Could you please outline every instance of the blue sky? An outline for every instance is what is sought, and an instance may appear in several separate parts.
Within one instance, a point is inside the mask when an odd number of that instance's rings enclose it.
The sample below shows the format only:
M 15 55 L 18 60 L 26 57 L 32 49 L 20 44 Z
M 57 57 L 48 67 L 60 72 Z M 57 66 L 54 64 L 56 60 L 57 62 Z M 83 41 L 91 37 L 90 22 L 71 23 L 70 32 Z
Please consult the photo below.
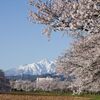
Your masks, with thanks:
M 24 64 L 36 62 L 42 59 L 46 58 L 52 60 L 53 60 L 65 50 L 65 48 L 69 48 L 69 45 L 71 41 L 71 39 L 65 35 L 63 38 L 62 35 L 59 31 L 59 33 L 53 33 L 52 36 L 51 41 L 48 42 L 48 41 L 47 37 L 46 37 L 41 34 L 43 27 L 43 26 L 30 23 L 27 18 L 28 16 L 29 9 L 28 0 L 1 0 L 0 3 L 0 68 L 4 69 L 5 70 L 10 68 L 15 67 L 19 65 Z

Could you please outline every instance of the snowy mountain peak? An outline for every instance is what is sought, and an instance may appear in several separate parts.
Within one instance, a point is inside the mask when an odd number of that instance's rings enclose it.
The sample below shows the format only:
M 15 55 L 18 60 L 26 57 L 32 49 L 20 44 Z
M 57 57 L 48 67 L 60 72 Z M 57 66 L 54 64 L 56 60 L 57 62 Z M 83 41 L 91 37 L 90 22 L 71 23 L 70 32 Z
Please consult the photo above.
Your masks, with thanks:
M 47 59 L 44 59 L 42 60 L 37 63 L 44 64 L 50 64 L 52 62 Z
M 25 74 L 33 75 L 37 75 L 50 74 L 55 73 L 56 66 L 54 62 L 52 61 L 46 60 L 48 59 L 44 59 L 36 63 L 29 64 L 21 65 L 16 68 L 10 69 L 5 72 L 7 76 L 13 76 Z

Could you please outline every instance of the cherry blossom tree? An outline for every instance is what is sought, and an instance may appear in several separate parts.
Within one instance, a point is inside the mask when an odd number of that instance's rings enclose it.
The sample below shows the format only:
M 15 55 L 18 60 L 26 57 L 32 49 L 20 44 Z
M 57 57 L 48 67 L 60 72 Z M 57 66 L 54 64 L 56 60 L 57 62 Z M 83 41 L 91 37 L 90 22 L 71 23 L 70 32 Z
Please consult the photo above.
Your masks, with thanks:
M 33 22 L 42 24 L 46 25 L 46 27 L 43 32 L 43 33 L 49 37 L 51 36 L 52 31 L 61 31 L 68 34 L 73 37 L 75 37 L 75 40 L 72 46 L 69 50 L 65 51 L 65 53 L 59 57 L 58 58 L 57 64 L 58 66 L 63 68 L 63 70 L 62 70 L 65 75 L 70 74 L 70 75 L 74 75 L 76 76 L 76 80 L 74 80 L 71 86 L 72 86 L 72 88 L 76 87 L 76 90 L 79 92 L 83 91 L 88 89 L 88 91 L 94 91 L 98 92 L 100 88 L 100 43 L 100 0 L 30 0 L 30 5 L 32 6 L 32 10 L 30 12 L 30 20 Z
M 47 27 L 44 31 L 45 34 L 49 36 L 50 36 L 51 32 L 54 31 L 64 31 L 69 33 L 68 31 L 68 30 L 71 31 L 70 34 L 73 35 L 84 36 L 84 33 L 98 33 L 100 30 L 100 1 L 98 0 L 30 0 L 30 6 L 31 4 L 33 8 L 30 12 L 30 20 L 37 23 L 45 24 Z

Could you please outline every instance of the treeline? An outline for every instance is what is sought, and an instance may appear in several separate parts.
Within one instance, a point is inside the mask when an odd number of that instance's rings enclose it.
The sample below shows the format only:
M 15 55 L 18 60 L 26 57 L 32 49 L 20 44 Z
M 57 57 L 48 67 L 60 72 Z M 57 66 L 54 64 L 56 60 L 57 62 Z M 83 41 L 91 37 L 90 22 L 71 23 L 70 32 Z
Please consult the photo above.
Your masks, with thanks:
M 9 92 L 11 90 L 10 83 L 8 79 L 7 80 L 4 73 L 1 69 L 0 72 L 0 92 Z

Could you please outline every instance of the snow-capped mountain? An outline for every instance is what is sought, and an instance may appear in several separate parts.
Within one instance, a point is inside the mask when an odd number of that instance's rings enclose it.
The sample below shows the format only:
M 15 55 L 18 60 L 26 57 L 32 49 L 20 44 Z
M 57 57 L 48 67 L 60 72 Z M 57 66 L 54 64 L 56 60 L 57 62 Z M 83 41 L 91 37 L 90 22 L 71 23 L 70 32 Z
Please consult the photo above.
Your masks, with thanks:
M 13 76 L 26 74 L 31 75 L 37 75 L 50 74 L 55 73 L 55 71 L 56 67 L 55 62 L 51 61 L 46 60 L 48 59 L 44 59 L 40 61 L 39 62 L 30 64 L 22 65 L 19 66 L 15 68 L 10 69 L 5 72 L 6 74 L 6 76 Z

